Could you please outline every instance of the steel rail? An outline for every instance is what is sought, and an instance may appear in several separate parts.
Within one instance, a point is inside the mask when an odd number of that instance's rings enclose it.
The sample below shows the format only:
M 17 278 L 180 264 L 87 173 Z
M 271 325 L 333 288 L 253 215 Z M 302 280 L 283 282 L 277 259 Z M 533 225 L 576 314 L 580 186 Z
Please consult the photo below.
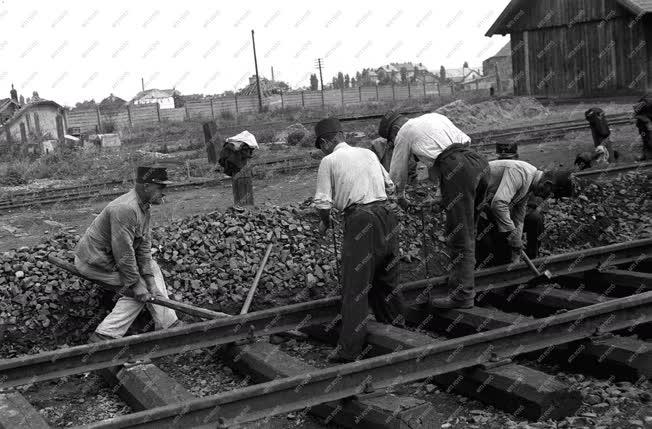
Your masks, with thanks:
M 201 322 L 177 328 L 141 334 L 94 344 L 83 345 L 4 360 L 0 360 L 0 388 L 32 383 L 109 367 L 131 361 L 163 356 L 206 347 L 230 343 L 252 337 L 288 331 L 313 324 L 333 323 L 338 311 L 340 296 L 335 296 L 318 300 L 255 312 L 230 318 Z M 650 257 L 652 238 L 536 259 L 532 261 L 539 267 L 548 269 L 555 275 L 565 275 L 592 270 L 599 265 L 613 265 L 641 261 Z M 475 272 L 476 290 L 482 295 L 490 291 L 512 286 L 520 288 L 533 276 L 524 262 L 513 266 L 492 267 Z M 404 284 L 400 286 L 408 300 L 415 302 L 423 302 L 430 296 L 446 296 L 447 275 Z
M 215 422 L 221 427 L 228 427 L 262 419 L 373 391 L 379 391 L 434 376 L 479 365 L 494 359 L 506 358 L 571 342 L 652 321 L 652 291 L 585 307 L 557 315 L 442 342 L 302 374 L 203 398 L 147 410 L 87 425 L 84 429 L 153 428 L 182 428 Z

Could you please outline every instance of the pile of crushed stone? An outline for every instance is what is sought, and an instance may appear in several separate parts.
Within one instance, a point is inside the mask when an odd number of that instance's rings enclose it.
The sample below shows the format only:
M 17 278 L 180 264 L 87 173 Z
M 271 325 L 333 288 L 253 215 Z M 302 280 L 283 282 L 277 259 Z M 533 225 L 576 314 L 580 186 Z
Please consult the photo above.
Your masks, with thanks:
M 507 125 L 514 121 L 535 118 L 542 119 L 549 115 L 549 110 L 537 100 L 529 97 L 504 97 L 473 104 L 470 104 L 462 100 L 457 100 L 443 106 L 434 111 L 446 116 L 458 127 L 466 131 L 474 131 L 483 128 L 494 128 Z

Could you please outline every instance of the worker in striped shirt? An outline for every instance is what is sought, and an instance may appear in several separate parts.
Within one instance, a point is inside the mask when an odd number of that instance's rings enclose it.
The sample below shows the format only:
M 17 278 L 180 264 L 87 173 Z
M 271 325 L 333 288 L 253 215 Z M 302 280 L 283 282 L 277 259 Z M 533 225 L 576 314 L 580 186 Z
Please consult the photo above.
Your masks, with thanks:
M 543 215 L 533 210 L 527 213 L 531 195 L 543 199 L 552 195 L 559 197 L 571 196 L 573 192 L 573 184 L 570 178 L 570 171 L 542 171 L 527 162 L 516 160 L 495 160 L 489 162 L 490 171 L 486 203 L 483 208 L 478 225 L 477 242 L 477 259 L 479 267 L 484 267 L 507 264 L 519 260 L 523 247 L 522 236 L 525 228 L 528 242 L 528 257 L 535 257 L 538 249 L 538 237 L 543 231 Z
M 428 173 L 431 180 L 440 184 L 442 199 L 441 206 L 446 214 L 446 234 L 453 269 L 448 281 L 449 292 L 446 298 L 434 298 L 430 300 L 431 306 L 441 309 L 458 308 L 471 308 L 474 304 L 475 232 L 479 206 L 485 195 L 489 171 L 487 160 L 481 155 L 469 149 L 470 138 L 460 130 L 446 117 L 440 114 L 432 113 L 409 119 L 393 112 L 388 112 L 381 121 L 381 128 L 388 139 L 394 141 L 394 151 L 391 163 L 390 176 L 395 185 L 399 204 L 404 208 L 411 204 L 405 196 L 405 188 L 408 171 L 408 161 L 411 155 L 416 155 L 420 161 L 428 166 Z
M 366 335 L 366 325 L 369 320 L 369 305 L 378 322 L 402 325 L 404 320 L 402 295 L 398 289 L 398 222 L 395 213 L 388 204 L 388 195 L 393 193 L 394 185 L 374 153 L 366 149 L 349 146 L 345 141 L 340 122 L 332 117 L 321 121 L 315 127 L 316 140 L 315 144 L 326 156 L 320 161 L 314 204 L 321 219 L 320 232 L 324 234 L 330 226 L 330 213 L 333 208 L 344 213 L 344 230 L 342 248 L 342 278 L 341 330 L 335 355 L 328 357 L 335 362 L 350 362 L 361 357 Z

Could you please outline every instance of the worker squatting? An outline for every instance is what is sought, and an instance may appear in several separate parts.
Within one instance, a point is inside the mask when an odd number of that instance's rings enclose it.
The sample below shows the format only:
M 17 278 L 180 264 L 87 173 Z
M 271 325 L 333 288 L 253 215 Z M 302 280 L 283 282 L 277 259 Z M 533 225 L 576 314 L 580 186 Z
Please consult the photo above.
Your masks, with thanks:
M 443 115 L 432 113 L 411 119 L 390 111 L 381 119 L 378 133 L 385 141 L 381 148 L 366 149 L 348 145 L 339 121 L 331 117 L 315 125 L 315 146 L 325 154 L 318 171 L 314 205 L 321 220 L 319 230 L 324 235 L 331 224 L 331 210 L 337 209 L 344 217 L 341 277 L 341 331 L 336 352 L 330 356 L 334 362 L 348 362 L 359 358 L 364 345 L 370 306 L 377 321 L 400 326 L 404 324 L 405 304 L 398 286 L 399 235 L 397 215 L 412 206 L 445 214 L 445 235 L 452 268 L 448 276 L 447 297 L 428 299 L 433 311 L 455 308 L 470 308 L 475 304 L 474 270 L 478 265 L 489 266 L 516 262 L 522 257 L 537 257 L 538 237 L 543 231 L 542 216 L 538 208 L 541 201 L 549 197 L 568 197 L 574 194 L 574 186 L 569 171 L 542 171 L 526 162 L 514 159 L 488 160 L 469 148 L 470 138 Z M 149 295 L 168 295 L 160 268 L 150 255 L 150 204 L 160 204 L 168 180 L 165 168 L 138 167 L 135 189 L 110 203 L 91 224 L 76 249 L 75 265 L 81 273 L 92 279 L 133 289 L 132 297 L 122 296 L 91 337 L 92 342 L 122 337 L 143 307 Z M 415 178 L 416 159 L 427 166 L 429 179 L 439 191 L 435 199 L 416 203 L 405 197 L 406 184 Z M 172 309 L 147 304 L 157 329 L 173 328 L 181 323 Z M 522 240 L 524 233 L 527 239 L 526 249 Z

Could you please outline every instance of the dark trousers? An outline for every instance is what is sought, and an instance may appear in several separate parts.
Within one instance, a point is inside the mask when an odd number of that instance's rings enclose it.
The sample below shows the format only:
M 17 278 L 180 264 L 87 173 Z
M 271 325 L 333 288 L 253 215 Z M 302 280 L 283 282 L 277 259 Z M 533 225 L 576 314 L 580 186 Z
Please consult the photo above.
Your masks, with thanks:
M 478 269 L 507 264 L 511 263 L 511 249 L 507 240 L 507 234 L 499 232 L 498 228 L 493 220 L 488 208 L 478 223 L 477 242 L 477 267 Z M 544 231 L 544 215 L 538 211 L 530 208 L 525 216 L 523 230 L 527 240 L 526 253 L 530 259 L 537 259 L 540 246 L 540 237 Z
M 348 209 L 345 213 L 344 233 L 342 251 L 342 298 L 341 307 L 342 325 L 338 343 L 341 355 L 354 360 L 362 351 L 367 333 L 366 325 L 369 319 L 369 305 L 378 322 L 402 325 L 404 321 L 404 304 L 402 295 L 398 289 L 398 265 L 399 261 L 397 219 L 384 202 L 379 202 Z
M 446 218 L 446 236 L 453 268 L 448 280 L 449 294 L 451 299 L 460 301 L 474 299 L 475 234 L 480 210 L 484 202 L 488 186 L 489 168 L 487 160 L 481 155 L 460 144 L 453 144 L 441 153 L 436 161 L 435 166 L 439 171 L 443 205 Z

